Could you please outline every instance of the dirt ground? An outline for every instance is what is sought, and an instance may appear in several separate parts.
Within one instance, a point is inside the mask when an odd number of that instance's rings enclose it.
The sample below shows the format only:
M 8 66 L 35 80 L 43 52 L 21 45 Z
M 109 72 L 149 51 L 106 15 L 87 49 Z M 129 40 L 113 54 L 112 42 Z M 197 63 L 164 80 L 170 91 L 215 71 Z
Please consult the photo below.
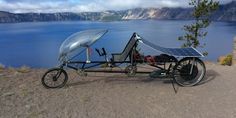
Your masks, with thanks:
M 175 85 L 177 92 L 176 94 L 169 79 L 160 79 L 150 80 L 147 75 L 144 75 L 133 78 L 128 78 L 124 75 L 118 74 L 109 75 L 102 73 L 98 74 L 93 73 L 89 74 L 89 77 L 80 77 L 74 72 L 69 72 L 70 77 L 68 82 L 64 88 L 58 89 L 45 89 L 41 83 L 41 78 L 46 69 L 33 69 L 28 73 L 21 73 L 17 72 L 13 69 L 9 69 L 1 70 L 0 75 L 0 118 L 236 118 L 236 67 L 221 66 L 214 64 L 207 64 L 207 75 L 200 85 L 192 87 L 181 87 Z

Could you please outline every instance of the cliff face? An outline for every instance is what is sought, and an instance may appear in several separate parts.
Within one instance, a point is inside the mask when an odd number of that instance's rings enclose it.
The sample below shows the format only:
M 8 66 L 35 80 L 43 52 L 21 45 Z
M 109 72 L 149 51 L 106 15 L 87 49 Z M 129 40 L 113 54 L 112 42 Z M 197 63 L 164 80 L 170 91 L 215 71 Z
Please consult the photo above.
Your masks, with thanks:
M 81 16 L 74 13 L 58 13 L 48 14 L 44 14 L 38 13 L 40 14 L 35 13 L 31 13 L 15 14 L 3 12 L 0 12 L 0 22 L 3 23 L 20 22 L 28 22 L 45 21 L 58 21 L 75 20 L 84 20 Z
M 17 17 L 18 15 L 6 12 L 0 11 L 0 23 L 4 23 L 13 22 L 19 22 L 20 19 L 17 19 Z
M 163 9 L 151 8 L 144 9 L 138 8 L 140 9 L 136 9 L 126 10 L 124 15 L 123 15 L 122 19 L 126 20 L 129 19 L 174 19 L 178 20 L 185 19 L 191 19 L 191 11 L 193 10 L 181 8 L 161 8 Z
M 35 13 L 23 13 L 15 14 L 2 11 L 0 11 L 0 23 L 5 23 L 24 22 L 28 22 L 47 21 L 73 21 L 88 20 L 93 21 L 116 20 L 121 20 L 122 18 L 121 13 L 122 15 L 122 13 L 114 11 L 98 12 L 91 12 L 73 13 Z
M 124 16 L 123 15 L 122 19 L 162 19 L 183 20 L 188 20 L 193 19 L 191 15 L 191 14 L 193 10 L 192 8 L 164 8 L 160 9 L 154 8 L 149 8 L 143 9 L 139 8 L 141 9 L 136 9 L 126 10 Z M 217 21 L 236 21 L 236 1 L 231 1 L 233 2 L 224 5 L 220 5 L 218 10 L 212 14 L 212 20 Z
M 15 14 L 7 12 L 1 11 L 0 12 L 0 23 L 5 23 L 24 22 L 28 22 L 47 21 L 77 21 L 81 20 L 100 21 L 108 21 L 121 20 L 142 19 L 161 19 L 166 20 L 164 19 L 183 20 L 188 20 L 193 18 L 191 17 L 192 9 L 190 8 L 164 8 L 160 9 L 156 8 L 134 8 L 136 9 L 132 9 L 120 11 L 114 11 L 96 12 L 92 12 L 70 13 L 71 12 L 63 13 L 23 13 Z M 236 21 L 236 1 L 231 1 L 233 2 L 224 5 L 220 5 L 219 9 L 213 14 L 212 19 L 212 20 L 219 21 Z
M 160 9 L 156 8 L 144 8 L 146 9 L 142 8 L 135 8 L 137 9 L 132 9 L 123 11 L 124 15 L 123 13 L 122 18 L 123 20 L 136 19 L 155 19 L 158 15 L 158 14 L 160 11 Z
M 217 12 L 213 15 L 213 19 L 219 21 L 236 21 L 236 1 L 232 1 L 231 3 L 224 5 L 222 5 L 220 6 L 218 11 L 215 11 Z

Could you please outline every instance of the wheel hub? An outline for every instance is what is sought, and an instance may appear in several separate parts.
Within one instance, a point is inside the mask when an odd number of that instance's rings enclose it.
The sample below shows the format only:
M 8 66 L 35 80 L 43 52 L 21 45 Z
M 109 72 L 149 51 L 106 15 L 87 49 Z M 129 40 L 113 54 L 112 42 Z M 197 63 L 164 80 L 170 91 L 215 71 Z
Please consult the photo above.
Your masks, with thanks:
M 198 73 L 198 69 L 196 65 L 191 66 L 193 65 L 191 64 L 186 64 L 188 65 L 184 65 L 181 69 L 180 72 L 180 76 L 185 80 L 193 80 L 196 76 L 197 78 Z M 192 69 L 192 74 L 191 71 L 191 67 Z
M 53 81 L 57 81 L 57 77 L 55 76 L 53 76 Z

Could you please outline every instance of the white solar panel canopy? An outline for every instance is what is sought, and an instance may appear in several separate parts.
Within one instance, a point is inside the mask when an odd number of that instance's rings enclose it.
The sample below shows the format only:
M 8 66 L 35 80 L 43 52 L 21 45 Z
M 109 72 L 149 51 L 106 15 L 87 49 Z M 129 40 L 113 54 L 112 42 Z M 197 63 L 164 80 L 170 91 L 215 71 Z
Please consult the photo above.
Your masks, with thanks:
M 142 38 L 141 40 L 138 40 L 142 43 L 154 49 L 162 52 L 172 56 L 179 57 L 204 57 L 203 54 L 202 55 L 199 51 L 192 47 L 188 48 L 167 48 L 159 46 L 148 41 Z
M 65 60 L 63 59 L 68 58 L 72 57 L 77 54 L 81 53 L 85 48 L 90 46 L 94 43 L 104 35 L 108 32 L 108 30 L 102 29 L 92 29 L 90 30 L 86 30 L 75 33 L 70 36 L 64 41 L 60 47 L 59 56 L 59 60 Z

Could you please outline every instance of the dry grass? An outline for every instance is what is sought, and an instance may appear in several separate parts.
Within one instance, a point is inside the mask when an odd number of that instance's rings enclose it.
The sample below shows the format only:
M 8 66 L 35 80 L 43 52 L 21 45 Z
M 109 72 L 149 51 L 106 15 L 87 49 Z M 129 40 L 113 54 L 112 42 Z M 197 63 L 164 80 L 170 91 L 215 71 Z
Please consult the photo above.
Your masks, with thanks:
M 8 67 L 7 71 L 8 70 L 10 72 L 15 72 L 16 70 L 16 69 L 12 67 Z
M 0 63 L 0 69 L 4 69 L 6 67 L 4 65 Z
M 19 68 L 18 67 L 17 72 L 22 73 L 27 73 L 31 71 L 30 67 L 26 66 L 23 66 Z
M 0 64 L 0 72 L 2 72 L 5 68 L 6 67 L 2 64 Z
M 229 55 L 219 57 L 218 62 L 220 63 L 218 64 L 225 65 L 231 66 L 232 64 L 233 57 L 230 53 Z

